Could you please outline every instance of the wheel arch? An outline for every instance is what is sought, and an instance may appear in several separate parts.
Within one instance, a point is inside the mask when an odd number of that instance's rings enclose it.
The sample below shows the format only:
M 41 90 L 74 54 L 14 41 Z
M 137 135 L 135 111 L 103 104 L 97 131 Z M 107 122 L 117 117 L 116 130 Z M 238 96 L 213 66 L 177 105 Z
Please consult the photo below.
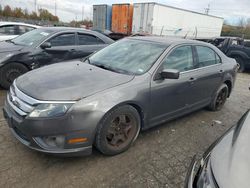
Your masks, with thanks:
M 233 86 L 231 81 L 230 80 L 226 80 L 225 79 L 224 84 L 226 84 L 228 88 L 228 96 L 229 98 L 232 90 L 232 88 Z

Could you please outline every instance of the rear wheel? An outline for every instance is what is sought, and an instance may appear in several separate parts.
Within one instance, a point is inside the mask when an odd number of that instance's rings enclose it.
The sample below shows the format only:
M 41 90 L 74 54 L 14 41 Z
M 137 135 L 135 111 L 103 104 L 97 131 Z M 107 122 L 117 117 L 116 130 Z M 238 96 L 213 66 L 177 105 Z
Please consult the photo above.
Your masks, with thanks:
M 242 59 L 243 58 L 237 57 L 235 59 L 239 66 L 238 68 L 238 72 L 242 73 L 243 72 L 245 71 L 245 67 L 244 62 Z
M 8 89 L 15 79 L 21 75 L 27 72 L 28 70 L 29 69 L 25 66 L 19 63 L 9 63 L 0 68 L 0 84 L 3 88 Z
M 225 103 L 227 99 L 229 90 L 227 85 L 226 84 L 222 84 L 220 88 L 217 91 L 209 106 L 209 109 L 213 111 L 217 111 L 221 110 Z
M 124 105 L 113 110 L 107 114 L 106 114 L 104 119 L 102 120 L 97 129 L 97 131 L 95 143 L 96 146 L 99 151 L 106 155 L 115 155 L 123 152 L 126 151 L 137 137 L 139 133 L 140 129 L 140 117 L 136 109 L 133 107 L 129 105 Z

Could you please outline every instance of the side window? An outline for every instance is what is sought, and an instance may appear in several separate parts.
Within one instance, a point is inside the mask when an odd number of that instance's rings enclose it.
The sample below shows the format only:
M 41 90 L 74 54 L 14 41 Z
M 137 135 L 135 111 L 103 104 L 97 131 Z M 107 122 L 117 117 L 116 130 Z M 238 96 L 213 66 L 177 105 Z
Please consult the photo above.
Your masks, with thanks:
M 19 28 L 19 33 L 20 35 L 30 31 L 34 29 L 33 27 L 26 26 L 20 25 Z
M 14 25 L 7 25 L 5 26 L 1 26 L 0 29 L 0 33 L 6 35 L 18 35 L 18 31 L 16 26 Z
M 73 33 L 63 33 L 65 34 L 61 34 L 54 37 L 47 42 L 50 42 L 52 47 L 57 46 L 71 46 L 75 45 L 75 34 Z
M 193 60 L 192 47 L 190 46 L 183 46 L 177 48 L 167 56 L 165 60 L 163 61 L 163 65 L 164 69 L 176 69 L 180 71 L 180 72 L 187 71 L 193 69 Z
M 100 44 L 104 44 L 104 42 L 102 40 L 95 36 L 87 34 L 84 34 L 78 33 L 79 45 L 93 45 Z
M 211 49 L 207 47 L 201 46 L 196 46 L 198 57 L 198 65 L 195 67 L 198 68 L 204 67 L 220 63 L 220 57 Z

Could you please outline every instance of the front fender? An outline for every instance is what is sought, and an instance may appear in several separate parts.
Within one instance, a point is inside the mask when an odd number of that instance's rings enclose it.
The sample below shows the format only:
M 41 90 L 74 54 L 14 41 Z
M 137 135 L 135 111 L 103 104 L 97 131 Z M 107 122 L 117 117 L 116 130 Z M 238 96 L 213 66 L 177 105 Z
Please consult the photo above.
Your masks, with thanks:
M 145 82 L 141 83 L 136 83 L 132 84 L 130 83 L 118 86 L 82 99 L 75 104 L 70 112 L 72 116 L 72 121 L 79 126 L 79 130 L 82 129 L 89 132 L 91 136 L 90 139 L 94 140 L 97 126 L 102 119 L 108 112 L 121 105 L 127 104 L 131 104 L 136 106 L 140 108 L 143 115 L 141 113 L 143 119 L 145 120 L 144 123 L 147 122 L 147 118 L 148 110 L 150 102 L 150 95 L 149 82 Z

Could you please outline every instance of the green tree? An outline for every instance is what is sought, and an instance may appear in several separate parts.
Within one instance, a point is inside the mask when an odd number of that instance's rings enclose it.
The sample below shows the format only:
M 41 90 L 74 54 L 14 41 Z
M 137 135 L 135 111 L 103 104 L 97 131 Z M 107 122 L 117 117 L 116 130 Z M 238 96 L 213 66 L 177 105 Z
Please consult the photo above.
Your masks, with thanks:
M 22 9 L 20 8 L 15 8 L 12 12 L 12 16 L 18 18 L 24 18 L 24 14 Z
M 6 17 L 8 17 L 12 16 L 12 11 L 9 5 L 6 5 L 3 10 L 2 15 Z

